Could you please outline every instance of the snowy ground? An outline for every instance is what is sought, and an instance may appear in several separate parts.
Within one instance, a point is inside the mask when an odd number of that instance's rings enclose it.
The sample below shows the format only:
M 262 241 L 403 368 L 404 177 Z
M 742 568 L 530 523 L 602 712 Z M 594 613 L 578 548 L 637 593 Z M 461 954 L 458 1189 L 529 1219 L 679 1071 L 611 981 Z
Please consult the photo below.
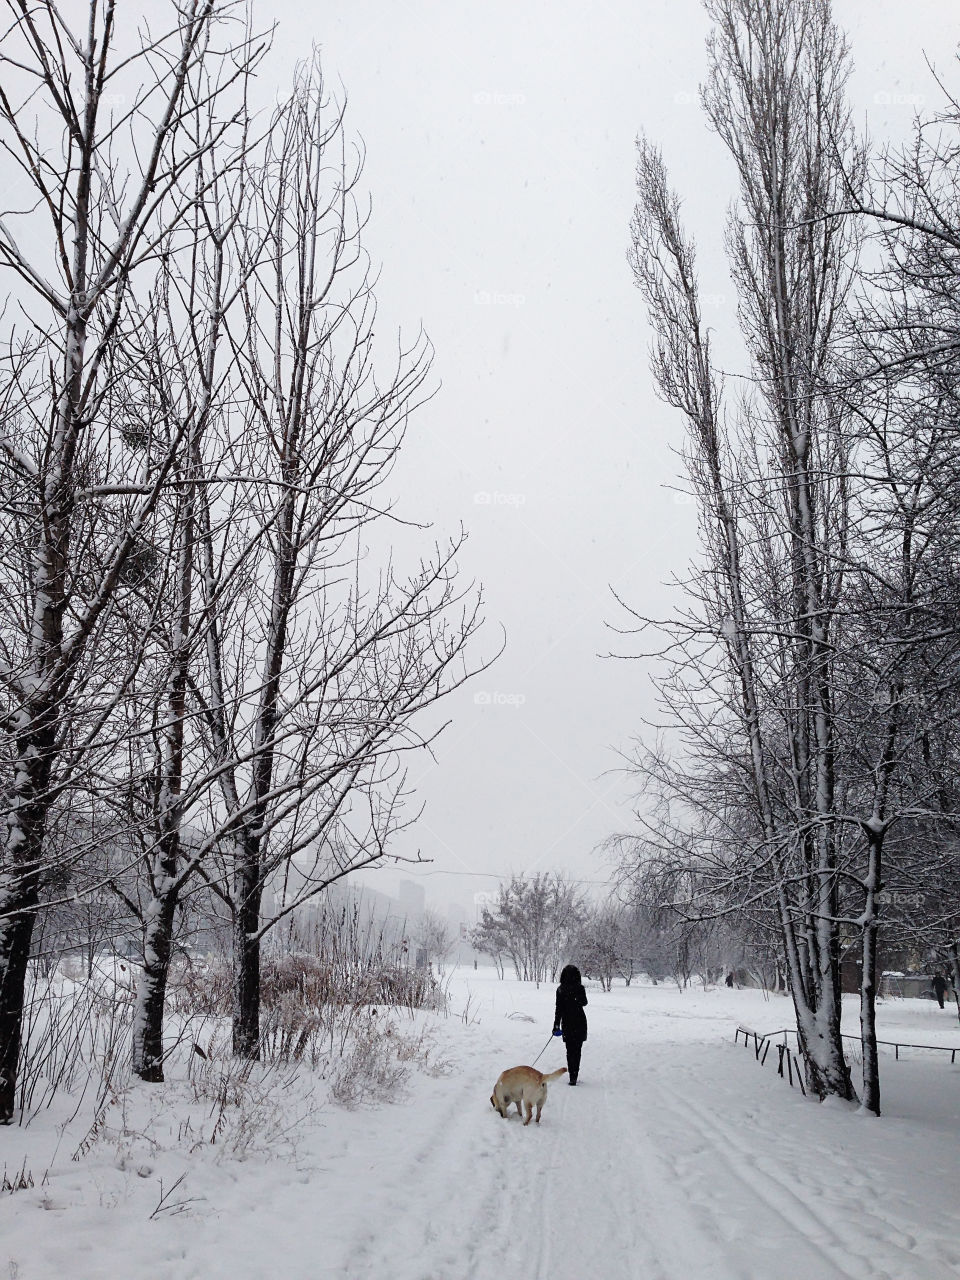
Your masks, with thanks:
M 184 1123 L 176 1091 L 153 1086 L 154 1142 L 137 1138 L 136 1115 L 149 1101 L 135 1096 L 127 1115 L 75 1162 L 76 1132 L 56 1129 L 57 1110 L 40 1114 L 29 1128 L 0 1130 L 0 1162 L 12 1176 L 25 1160 L 37 1186 L 0 1196 L 0 1279 L 247 1280 L 633 1280 L 885 1278 L 919 1280 L 960 1275 L 960 1211 L 956 1194 L 960 1125 L 960 1068 L 943 1053 L 883 1061 L 884 1116 L 879 1122 L 841 1104 L 818 1106 L 776 1076 L 773 1052 L 762 1069 L 732 1038 L 739 1021 L 765 1032 L 790 1023 L 788 1002 L 747 991 L 679 991 L 668 986 L 590 990 L 590 1032 L 577 1089 L 554 1084 L 539 1127 L 499 1118 L 487 1100 L 500 1069 L 535 1059 L 550 1031 L 553 993 L 469 969 L 451 979 L 452 1007 L 467 1017 L 439 1019 L 435 1033 L 452 1069 L 442 1077 L 416 1076 L 398 1102 L 347 1112 L 317 1097 L 313 1115 L 301 1083 L 288 1090 L 293 1134 L 275 1133 L 272 1159 L 255 1142 L 241 1160 L 208 1143 L 156 1146 L 156 1108 L 167 1108 L 170 1135 Z M 882 1035 L 960 1046 L 956 1015 L 923 1001 L 889 1001 L 881 1008 Z M 548 1071 L 563 1063 L 561 1041 L 554 1041 L 537 1065 Z M 856 1030 L 855 1001 L 846 1012 Z

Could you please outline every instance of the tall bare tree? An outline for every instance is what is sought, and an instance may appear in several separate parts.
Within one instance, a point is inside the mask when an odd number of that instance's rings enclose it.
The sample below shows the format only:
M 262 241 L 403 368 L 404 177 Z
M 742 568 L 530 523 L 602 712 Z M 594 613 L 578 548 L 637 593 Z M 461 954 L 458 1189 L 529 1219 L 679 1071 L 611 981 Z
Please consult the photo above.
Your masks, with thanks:
M 197 198 L 189 220 L 189 253 L 164 253 L 143 330 L 146 336 L 138 370 L 145 397 L 156 405 L 154 435 L 160 442 L 182 437 L 170 491 L 159 505 L 153 525 L 153 559 L 136 594 L 151 620 L 147 657 L 133 696 L 127 699 L 129 729 L 119 791 L 141 849 L 141 881 L 135 902 L 127 899 L 142 925 L 143 963 L 133 1035 L 133 1071 L 146 1081 L 163 1080 L 163 1013 L 176 910 L 184 888 L 202 869 L 210 847 L 183 829 L 191 813 L 202 807 L 213 783 L 195 724 L 197 710 L 190 698 L 212 625 L 211 603 L 197 587 L 201 553 L 200 509 L 233 478 L 230 458 L 217 444 L 224 436 L 210 425 L 228 413 L 237 389 L 225 318 L 240 300 L 242 286 L 252 268 L 249 238 L 240 232 L 240 218 L 252 198 L 247 114 L 240 110 L 235 136 L 223 135 L 196 168 Z M 198 151 L 219 128 L 206 103 L 195 108 L 192 125 Z M 142 605 L 133 617 L 133 636 L 142 631 Z M 138 440 L 140 448 L 151 448 L 151 440 Z
M 198 586 L 209 620 L 204 663 L 191 690 L 200 714 L 208 772 L 218 783 L 203 825 L 219 871 L 214 883 L 234 914 L 234 1050 L 247 1058 L 259 1054 L 259 973 L 262 936 L 300 903 L 358 867 L 379 860 L 404 822 L 405 754 L 434 737 L 417 729 L 417 716 L 467 677 L 466 645 L 479 624 L 479 595 L 456 582 L 456 557 L 461 538 L 438 547 L 406 577 L 388 559 L 378 570 L 363 540 L 391 519 L 386 485 L 411 412 L 423 398 L 430 353 L 422 337 L 397 351 L 385 375 L 382 350 L 375 345 L 372 277 L 359 240 L 364 220 L 354 195 L 361 168 L 345 139 L 341 112 L 327 99 L 316 59 L 300 71 L 292 98 L 277 113 L 247 221 L 251 272 L 243 287 L 242 323 L 230 322 L 240 381 L 233 412 L 224 417 L 222 447 L 241 483 L 201 490 L 197 518 L 200 564 Z
M 743 798 L 747 794 L 754 849 L 751 892 L 774 891 L 808 1078 L 818 1094 L 854 1094 L 840 1036 L 839 909 L 834 663 L 849 536 L 849 408 L 833 391 L 841 358 L 841 322 L 855 269 L 855 228 L 821 217 L 862 164 L 852 144 L 843 88 L 848 71 L 845 45 L 823 0 L 707 0 L 714 27 L 704 105 L 711 123 L 735 161 L 742 205 L 731 217 L 726 241 L 740 302 L 740 331 L 751 361 L 754 390 L 737 405 L 735 436 L 731 438 L 700 312 L 694 258 L 658 153 L 641 142 L 632 264 L 655 326 L 654 373 L 662 396 L 687 415 L 691 480 L 701 504 L 707 568 L 698 581 L 696 615 L 675 625 L 683 657 L 666 691 L 709 771 L 699 780 L 684 776 L 688 800 L 699 789 L 703 826 L 687 845 L 732 851 Z M 706 703 L 690 698 L 689 676 L 712 694 Z M 837 157 L 838 139 L 845 148 L 846 171 Z
M 110 406 L 123 392 L 116 379 L 137 313 L 131 304 L 140 280 L 152 277 L 158 245 L 183 221 L 196 198 L 192 175 L 215 139 L 196 145 L 185 125 L 191 102 L 229 92 L 259 57 L 244 25 L 231 23 L 232 5 L 205 0 L 170 3 L 167 30 L 119 29 L 116 0 L 91 0 L 76 31 L 54 0 L 7 0 L 8 24 L 0 51 L 0 143 L 12 174 L 0 223 L 0 262 L 28 317 L 23 327 L 7 329 L 2 432 L 4 569 L 1 587 L 5 813 L 0 888 L 0 1122 L 13 1115 L 25 972 L 46 858 L 50 808 L 82 771 L 89 771 L 127 679 L 113 667 L 105 644 L 125 570 L 171 478 L 188 423 L 156 451 L 132 452 L 123 445 Z

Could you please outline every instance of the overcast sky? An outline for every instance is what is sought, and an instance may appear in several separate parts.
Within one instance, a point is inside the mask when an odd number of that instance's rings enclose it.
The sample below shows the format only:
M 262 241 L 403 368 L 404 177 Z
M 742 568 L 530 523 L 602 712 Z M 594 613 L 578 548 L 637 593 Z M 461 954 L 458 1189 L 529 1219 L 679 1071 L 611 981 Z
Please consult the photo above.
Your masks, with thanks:
M 319 5 L 261 0 L 257 13 L 280 23 L 263 86 L 281 92 L 294 63 L 317 41 L 331 85 L 348 94 L 347 128 L 366 143 L 365 183 L 374 204 L 366 245 L 381 265 L 379 331 L 426 329 L 436 349 L 437 396 L 414 418 L 394 484 L 402 515 L 431 522 L 436 536 L 468 527 L 464 572 L 484 582 L 488 627 L 476 654 L 495 652 L 504 628 L 508 647 L 496 665 L 447 702 L 452 724 L 436 745 L 436 758 L 413 768 L 425 816 L 397 848 L 433 859 L 420 871 L 384 869 L 371 882 L 388 891 L 415 873 L 436 905 L 472 902 L 507 872 L 557 868 L 587 882 L 608 879 L 599 846 L 612 832 L 630 827 L 632 787 L 617 758 L 654 712 L 648 663 L 608 660 L 599 655 L 631 646 L 606 626 L 625 623 L 610 587 L 648 614 L 663 615 L 677 598 L 667 585 L 695 553 L 695 513 L 674 491 L 682 423 L 655 400 L 647 368 L 648 331 L 625 259 L 633 197 L 634 139 L 640 128 L 661 145 L 698 244 L 701 285 L 723 350 L 735 316 L 722 253 L 723 221 L 733 190 L 730 167 L 717 139 L 706 130 L 696 95 L 705 70 L 706 17 L 696 0 L 570 3 L 565 0 L 327 0 Z M 923 53 L 956 85 L 957 5 L 943 0 L 845 0 L 835 13 L 850 35 L 854 59 L 853 106 L 876 137 L 903 137 L 915 110 L 932 110 L 939 99 Z

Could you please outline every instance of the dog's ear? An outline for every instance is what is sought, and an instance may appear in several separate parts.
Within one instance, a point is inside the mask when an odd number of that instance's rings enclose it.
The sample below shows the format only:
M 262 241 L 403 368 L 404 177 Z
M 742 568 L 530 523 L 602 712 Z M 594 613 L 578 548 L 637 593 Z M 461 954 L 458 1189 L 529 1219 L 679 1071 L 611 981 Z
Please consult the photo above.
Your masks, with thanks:
M 497 1105 L 495 1099 L 493 1095 L 491 1095 L 490 1100 L 491 1105 L 496 1109 Z

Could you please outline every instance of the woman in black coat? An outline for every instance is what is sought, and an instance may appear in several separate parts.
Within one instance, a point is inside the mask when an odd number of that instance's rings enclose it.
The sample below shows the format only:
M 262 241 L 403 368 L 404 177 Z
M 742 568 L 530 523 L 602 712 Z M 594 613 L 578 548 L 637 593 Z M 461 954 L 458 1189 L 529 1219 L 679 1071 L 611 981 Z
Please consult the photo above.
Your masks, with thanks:
M 566 1049 L 569 1083 L 575 1086 L 578 1078 L 582 1046 L 587 1038 L 587 1022 L 584 1008 L 588 1003 L 580 972 L 576 966 L 569 964 L 560 973 L 560 984 L 557 989 L 554 1025 L 554 1034 L 561 1030 Z

